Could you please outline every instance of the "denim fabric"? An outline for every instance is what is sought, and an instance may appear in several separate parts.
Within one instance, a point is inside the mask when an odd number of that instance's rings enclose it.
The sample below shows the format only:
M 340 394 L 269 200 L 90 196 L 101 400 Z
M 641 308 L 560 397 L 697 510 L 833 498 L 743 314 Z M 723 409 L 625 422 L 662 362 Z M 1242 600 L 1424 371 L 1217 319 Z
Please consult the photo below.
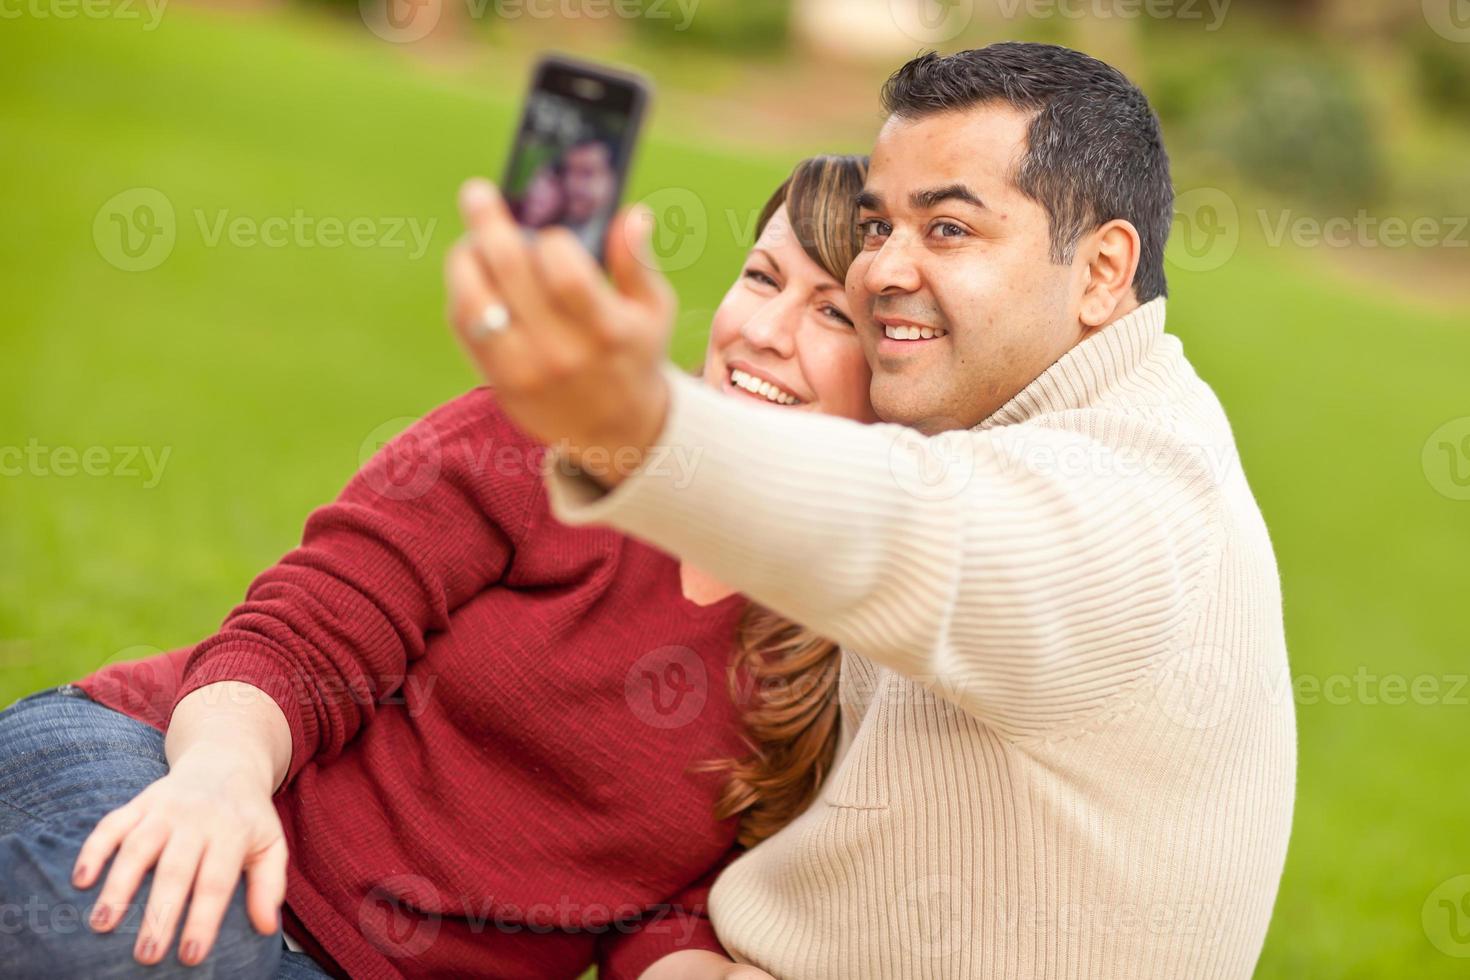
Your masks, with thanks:
M 108 933 L 96 933 L 86 924 L 106 874 L 85 892 L 71 885 L 70 875 L 81 845 L 103 815 L 126 803 L 168 771 L 162 732 L 91 700 L 80 688 L 70 684 L 32 694 L 0 712 L 0 974 L 6 977 L 89 978 L 286 978 L 305 980 L 329 975 L 307 955 L 286 950 L 281 933 L 261 936 L 247 920 L 242 876 L 207 959 L 190 968 L 177 961 L 178 937 L 161 963 L 145 967 L 134 960 L 132 951 L 151 888 L 152 872 L 146 876 L 121 922 Z

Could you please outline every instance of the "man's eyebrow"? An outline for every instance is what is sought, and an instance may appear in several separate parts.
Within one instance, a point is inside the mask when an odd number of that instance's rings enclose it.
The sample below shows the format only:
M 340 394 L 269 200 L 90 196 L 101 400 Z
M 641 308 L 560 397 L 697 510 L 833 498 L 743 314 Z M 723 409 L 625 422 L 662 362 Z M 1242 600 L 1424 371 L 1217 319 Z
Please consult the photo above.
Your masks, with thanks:
M 964 202 L 981 209 L 986 209 L 986 204 L 963 184 L 956 183 L 946 186 L 913 192 L 910 196 L 912 206 L 917 209 L 929 209 L 946 200 L 956 200 Z
M 947 200 L 957 200 L 981 209 L 988 209 L 982 199 L 963 184 L 956 183 L 946 186 L 912 192 L 909 197 L 911 206 L 919 210 L 930 209 Z M 855 205 L 859 210 L 882 211 L 882 198 L 877 194 L 866 189 L 856 194 Z

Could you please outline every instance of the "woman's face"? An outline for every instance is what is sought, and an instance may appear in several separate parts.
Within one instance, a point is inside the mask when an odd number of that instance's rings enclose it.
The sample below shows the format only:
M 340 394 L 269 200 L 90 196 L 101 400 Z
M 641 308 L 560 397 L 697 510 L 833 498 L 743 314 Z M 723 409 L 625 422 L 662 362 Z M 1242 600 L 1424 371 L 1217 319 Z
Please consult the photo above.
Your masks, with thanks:
M 869 399 L 870 374 L 850 314 L 843 283 L 829 275 L 807 255 L 791 229 L 785 206 L 776 212 L 747 257 L 743 269 L 715 312 L 703 374 L 706 383 L 728 395 L 751 398 L 765 404 L 837 415 L 865 422 L 876 421 Z
M 550 168 L 542 167 L 533 177 L 527 188 L 523 198 L 521 220 L 527 225 L 534 228 L 543 227 L 557 220 L 561 214 L 564 196 L 557 176 Z

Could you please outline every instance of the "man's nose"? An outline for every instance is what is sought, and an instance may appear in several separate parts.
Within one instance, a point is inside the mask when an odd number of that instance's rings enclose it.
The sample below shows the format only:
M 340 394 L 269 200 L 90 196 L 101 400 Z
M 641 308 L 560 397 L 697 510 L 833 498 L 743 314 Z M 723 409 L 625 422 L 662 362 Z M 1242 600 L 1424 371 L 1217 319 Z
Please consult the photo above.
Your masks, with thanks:
M 914 247 L 906 235 L 894 234 L 887 239 L 868 263 L 863 279 L 864 288 L 872 295 L 915 292 L 920 286 L 919 268 L 913 251 Z

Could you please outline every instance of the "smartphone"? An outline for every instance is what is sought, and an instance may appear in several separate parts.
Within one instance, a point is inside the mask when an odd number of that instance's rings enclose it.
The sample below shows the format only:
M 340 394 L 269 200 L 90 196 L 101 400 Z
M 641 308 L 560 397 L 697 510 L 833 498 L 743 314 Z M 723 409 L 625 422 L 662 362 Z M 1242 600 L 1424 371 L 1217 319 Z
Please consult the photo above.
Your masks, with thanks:
M 501 190 L 520 225 L 532 230 L 558 224 L 571 230 L 600 262 L 604 262 L 606 232 L 621 200 L 636 141 L 650 95 L 649 83 L 635 74 L 557 56 L 545 56 L 536 64 Z

